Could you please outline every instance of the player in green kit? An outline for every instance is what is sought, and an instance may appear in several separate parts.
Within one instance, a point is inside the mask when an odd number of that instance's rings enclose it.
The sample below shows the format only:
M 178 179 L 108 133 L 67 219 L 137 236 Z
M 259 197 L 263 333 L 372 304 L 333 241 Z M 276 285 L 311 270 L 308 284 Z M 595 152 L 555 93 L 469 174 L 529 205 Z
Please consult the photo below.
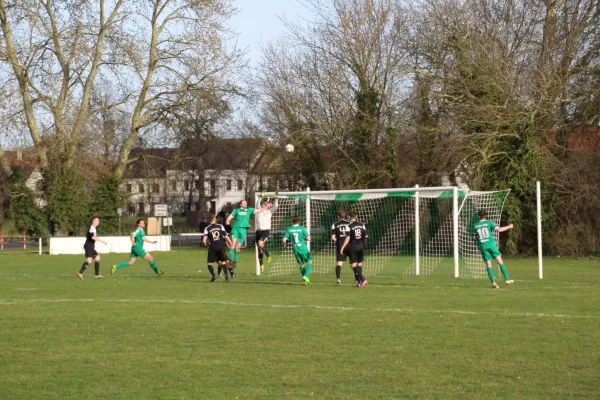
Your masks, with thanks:
M 503 232 L 513 228 L 513 224 L 503 227 L 498 227 L 491 221 L 487 220 L 488 213 L 484 210 L 480 210 L 478 214 L 480 220 L 473 225 L 473 239 L 478 245 L 483 259 L 486 264 L 487 269 L 487 273 L 494 289 L 498 289 L 492 269 L 492 259 L 495 259 L 498 264 L 505 279 L 506 285 L 510 285 L 514 282 L 509 277 L 508 272 L 503 262 L 502 255 L 499 250 L 493 234 L 494 231 Z
M 284 250 L 286 247 L 286 241 L 290 239 L 293 251 L 293 252 L 300 267 L 300 271 L 303 279 L 306 285 L 310 285 L 310 281 L 309 277 L 312 269 L 312 256 L 306 244 L 307 241 L 310 241 L 310 237 L 305 227 L 299 225 L 300 221 L 300 217 L 295 215 L 292 219 L 293 225 L 288 228 L 283 238 Z
M 231 236 L 232 246 L 229 250 L 229 259 L 232 263 L 229 268 L 229 271 L 232 277 L 235 278 L 234 269 L 236 267 L 239 260 L 241 245 L 246 240 L 247 229 L 250 228 L 250 219 L 253 214 L 265 211 L 268 207 L 264 207 L 257 210 L 251 207 L 247 207 L 247 200 L 241 200 L 239 208 L 234 209 L 232 213 L 226 218 L 226 225 L 230 225 L 232 218 L 234 221 L 230 235 Z
M 158 268 L 156 265 L 152 256 L 144 250 L 143 245 L 144 242 L 157 244 L 157 241 L 152 241 L 146 238 L 144 230 L 145 226 L 145 223 L 143 219 L 139 219 L 136 223 L 137 229 L 130 235 L 131 243 L 132 243 L 131 252 L 129 260 L 116 265 L 113 265 L 111 271 L 111 275 L 114 275 L 117 270 L 133 265 L 139 256 L 149 261 L 150 266 L 157 276 L 164 274 L 164 270 Z

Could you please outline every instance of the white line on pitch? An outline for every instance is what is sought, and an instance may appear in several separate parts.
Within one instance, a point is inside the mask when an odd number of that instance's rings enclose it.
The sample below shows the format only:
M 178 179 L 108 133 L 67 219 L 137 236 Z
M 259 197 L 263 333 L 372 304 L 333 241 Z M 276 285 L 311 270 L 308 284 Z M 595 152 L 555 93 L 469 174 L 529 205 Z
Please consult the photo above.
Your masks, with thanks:
M 215 305 L 250 307 L 279 308 L 304 309 L 332 310 L 337 311 L 374 311 L 387 312 L 410 313 L 451 314 L 474 315 L 491 315 L 513 317 L 539 317 L 562 318 L 579 318 L 600 319 L 600 316 L 590 315 L 578 315 L 535 313 L 491 312 L 460 310 L 445 310 L 435 309 L 427 310 L 411 309 L 389 308 L 376 308 L 329 306 L 307 305 L 282 304 L 245 303 L 237 302 L 207 301 L 197 300 L 133 299 L 32 299 L 25 300 L 17 299 L 0 299 L 0 305 L 12 305 L 38 303 L 56 303 L 83 302 L 87 303 L 92 302 L 117 303 L 149 303 Z

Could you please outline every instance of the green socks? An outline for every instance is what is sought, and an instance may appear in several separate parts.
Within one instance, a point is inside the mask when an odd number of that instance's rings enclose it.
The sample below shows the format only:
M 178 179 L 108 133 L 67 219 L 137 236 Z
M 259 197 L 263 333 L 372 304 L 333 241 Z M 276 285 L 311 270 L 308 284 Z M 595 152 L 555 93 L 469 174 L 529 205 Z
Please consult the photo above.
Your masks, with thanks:
M 129 266 L 129 262 L 127 261 L 123 261 L 125 262 L 122 262 L 116 265 L 116 270 L 118 270 L 126 267 Z
M 509 275 L 507 270 L 504 264 L 500 264 L 499 266 L 503 275 L 505 279 L 505 281 L 509 281 Z
M 234 248 L 230 248 L 229 251 L 228 255 L 229 259 L 229 260 L 234 261 L 234 250 L 235 250 Z
M 312 269 L 312 263 L 308 263 L 306 266 L 304 276 L 309 277 Z
M 149 261 L 149 264 L 151 268 L 152 268 L 155 273 L 158 273 L 158 269 L 154 261 Z
M 237 252 L 235 254 L 235 260 L 233 260 L 237 263 L 239 260 L 240 254 L 241 253 Z
M 487 273 L 491 282 L 494 283 L 495 283 L 495 279 L 492 268 L 487 268 Z
M 301 275 L 304 276 L 305 274 L 305 269 L 302 265 L 300 268 Z

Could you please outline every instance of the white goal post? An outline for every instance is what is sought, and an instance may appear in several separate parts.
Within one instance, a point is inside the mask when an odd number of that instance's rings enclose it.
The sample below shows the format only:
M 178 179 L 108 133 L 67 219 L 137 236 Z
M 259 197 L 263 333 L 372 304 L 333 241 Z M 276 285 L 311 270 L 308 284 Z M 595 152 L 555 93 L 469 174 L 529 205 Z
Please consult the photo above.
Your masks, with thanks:
M 311 236 L 310 248 L 313 258 L 313 274 L 328 274 L 335 270 L 335 245 L 331 240 L 331 226 L 338 220 L 337 214 L 340 209 L 357 211 L 359 221 L 366 223 L 368 236 L 363 271 L 366 276 L 380 275 L 385 270 L 388 275 L 448 275 L 456 277 L 477 278 L 487 278 L 478 250 L 472 239 L 471 227 L 477 220 L 477 211 L 485 209 L 490 220 L 499 225 L 503 206 L 509 190 L 497 191 L 479 191 L 461 190 L 456 187 L 418 187 L 411 188 L 356 190 L 307 191 L 278 192 L 278 209 L 272 215 L 270 238 L 266 243 L 272 255 L 272 263 L 268 264 L 264 256 L 264 274 L 271 276 L 293 274 L 299 271 L 291 250 L 282 250 L 282 238 L 294 215 L 298 215 Z M 256 245 L 256 275 L 262 274 Z M 275 198 L 275 192 L 267 192 L 264 196 L 272 202 Z M 256 208 L 260 207 L 261 193 L 255 193 Z

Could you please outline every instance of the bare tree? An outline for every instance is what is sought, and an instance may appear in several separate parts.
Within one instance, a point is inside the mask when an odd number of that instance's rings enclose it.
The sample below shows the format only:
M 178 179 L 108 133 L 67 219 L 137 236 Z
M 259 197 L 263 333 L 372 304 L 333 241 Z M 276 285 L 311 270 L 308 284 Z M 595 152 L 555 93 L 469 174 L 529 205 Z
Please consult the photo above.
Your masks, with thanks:
M 351 0 L 333 0 L 329 2 L 310 1 L 306 3 L 315 18 L 307 27 L 288 23 L 288 38 L 266 47 L 258 81 L 263 90 L 263 105 L 261 116 L 265 127 L 283 143 L 292 142 L 300 149 L 307 149 L 308 155 L 318 155 L 318 146 L 326 146 L 331 150 L 333 162 L 331 168 L 338 178 L 337 187 L 361 187 L 382 184 L 386 179 L 397 183 L 397 127 L 394 112 L 398 107 L 404 55 L 401 44 L 405 25 L 402 10 L 395 1 Z M 306 165 L 306 154 L 298 153 L 302 165 Z M 385 158 L 393 157 L 390 163 Z

